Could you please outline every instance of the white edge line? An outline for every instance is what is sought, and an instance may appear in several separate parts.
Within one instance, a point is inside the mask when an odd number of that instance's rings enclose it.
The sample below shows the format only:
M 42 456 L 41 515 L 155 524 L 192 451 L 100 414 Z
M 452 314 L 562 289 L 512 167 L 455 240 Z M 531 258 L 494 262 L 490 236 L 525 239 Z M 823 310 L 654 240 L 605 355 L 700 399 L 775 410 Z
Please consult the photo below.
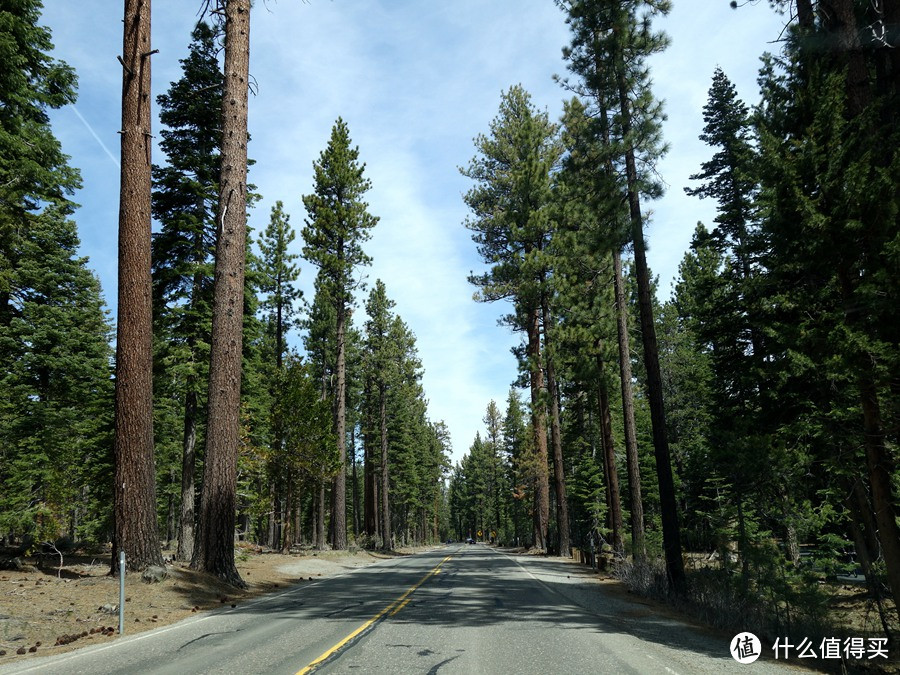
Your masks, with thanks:
M 559 591 L 552 588 L 536 576 L 516 559 L 504 553 L 491 549 L 495 553 L 504 557 L 512 561 L 521 569 L 533 579 L 550 592 L 562 598 L 571 604 L 573 601 Z M 678 675 L 677 671 L 674 670 L 669 667 L 664 665 L 665 670 L 673 675 Z M 592 613 L 588 609 L 583 607 L 577 603 L 573 603 L 583 610 Z M 642 653 L 651 660 L 657 660 L 645 652 Z

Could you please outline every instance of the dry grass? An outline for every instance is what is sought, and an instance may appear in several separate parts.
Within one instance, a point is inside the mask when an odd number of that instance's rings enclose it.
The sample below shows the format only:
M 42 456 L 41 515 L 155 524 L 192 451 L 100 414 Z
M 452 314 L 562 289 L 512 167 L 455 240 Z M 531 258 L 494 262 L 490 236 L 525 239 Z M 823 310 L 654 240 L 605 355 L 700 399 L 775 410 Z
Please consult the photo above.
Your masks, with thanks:
M 660 559 L 650 559 L 640 564 L 635 564 L 630 560 L 619 560 L 614 567 L 615 576 L 633 593 L 666 604 L 687 616 L 713 628 L 736 632 L 748 630 L 772 641 L 777 637 L 789 637 L 797 641 L 805 637 L 817 644 L 825 637 L 843 639 L 849 637 L 883 638 L 882 615 L 864 586 L 821 582 L 794 589 L 792 598 L 776 597 L 770 589 L 753 585 L 745 592 L 740 591 L 735 576 L 713 565 L 697 563 L 696 559 L 689 560 L 687 598 L 670 597 L 664 562 Z M 894 642 L 891 661 L 849 662 L 842 664 L 855 672 L 900 673 L 900 645 Z M 891 634 L 900 637 L 900 624 L 888 603 L 885 614 Z M 846 672 L 839 662 L 835 665 L 836 671 Z M 816 667 L 832 665 L 818 660 Z

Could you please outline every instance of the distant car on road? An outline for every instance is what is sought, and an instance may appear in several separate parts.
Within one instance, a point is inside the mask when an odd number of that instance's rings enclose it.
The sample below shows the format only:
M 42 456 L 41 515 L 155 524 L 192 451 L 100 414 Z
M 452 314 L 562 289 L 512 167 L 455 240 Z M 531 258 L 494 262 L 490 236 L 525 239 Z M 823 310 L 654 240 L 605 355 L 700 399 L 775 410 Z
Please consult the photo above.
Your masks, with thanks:
M 466 543 L 469 544 L 474 544 L 475 542 L 475 541 L 472 537 L 466 539 Z

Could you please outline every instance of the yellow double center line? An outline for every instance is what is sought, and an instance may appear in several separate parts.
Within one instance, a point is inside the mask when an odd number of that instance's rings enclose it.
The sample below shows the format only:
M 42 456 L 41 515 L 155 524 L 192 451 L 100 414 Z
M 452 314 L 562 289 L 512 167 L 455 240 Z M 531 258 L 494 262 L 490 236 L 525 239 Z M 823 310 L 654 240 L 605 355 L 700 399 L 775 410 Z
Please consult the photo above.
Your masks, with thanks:
M 444 563 L 451 559 L 453 555 L 448 555 L 434 568 L 396 600 L 321 655 L 302 669 L 298 671 L 296 675 L 304 675 L 312 672 L 321 664 L 337 653 L 349 643 L 376 623 L 387 616 L 393 616 L 403 609 L 410 600 L 412 593 L 424 584 L 430 578 L 439 573 Z

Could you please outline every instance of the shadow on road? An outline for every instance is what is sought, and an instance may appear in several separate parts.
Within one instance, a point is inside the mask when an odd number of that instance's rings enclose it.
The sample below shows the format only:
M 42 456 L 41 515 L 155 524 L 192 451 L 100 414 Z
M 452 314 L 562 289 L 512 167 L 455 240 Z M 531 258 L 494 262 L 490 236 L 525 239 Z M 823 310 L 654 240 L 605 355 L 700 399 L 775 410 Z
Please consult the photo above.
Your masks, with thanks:
M 652 606 L 610 592 L 589 577 L 591 573 L 574 564 L 529 556 L 514 556 L 496 552 L 484 546 L 451 546 L 407 559 L 405 564 L 378 564 L 309 585 L 238 608 L 233 612 L 265 615 L 272 620 L 330 620 L 367 622 L 427 576 L 447 555 L 453 556 L 408 597 L 408 604 L 395 614 L 387 613 L 386 620 L 398 623 L 422 624 L 450 628 L 462 627 L 488 629 L 493 626 L 515 624 L 516 631 L 544 631 L 549 624 L 561 629 L 630 636 L 686 652 L 731 661 L 723 638 L 656 611 Z

